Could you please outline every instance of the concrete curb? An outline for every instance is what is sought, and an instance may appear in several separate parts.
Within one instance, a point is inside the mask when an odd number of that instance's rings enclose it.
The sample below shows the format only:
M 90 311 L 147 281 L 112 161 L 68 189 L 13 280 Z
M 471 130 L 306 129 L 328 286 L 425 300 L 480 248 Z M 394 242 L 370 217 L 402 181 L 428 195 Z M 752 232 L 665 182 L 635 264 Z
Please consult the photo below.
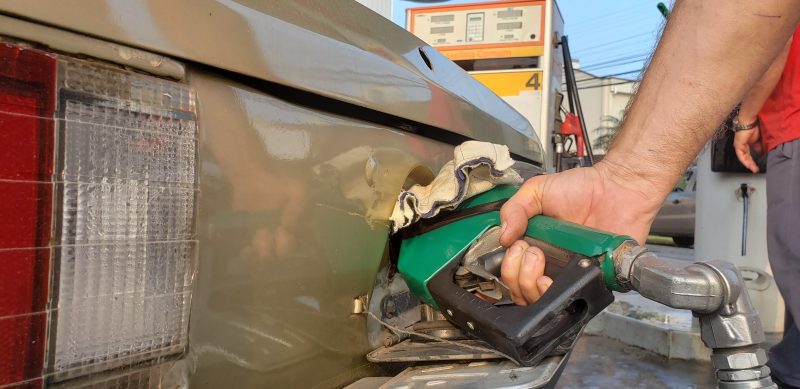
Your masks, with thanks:
M 587 334 L 605 336 L 619 341 L 623 343 L 641 348 L 669 358 L 691 360 L 710 361 L 710 350 L 705 347 L 698 332 L 672 328 L 652 322 L 634 318 L 613 312 L 603 311 L 589 322 L 584 332 Z

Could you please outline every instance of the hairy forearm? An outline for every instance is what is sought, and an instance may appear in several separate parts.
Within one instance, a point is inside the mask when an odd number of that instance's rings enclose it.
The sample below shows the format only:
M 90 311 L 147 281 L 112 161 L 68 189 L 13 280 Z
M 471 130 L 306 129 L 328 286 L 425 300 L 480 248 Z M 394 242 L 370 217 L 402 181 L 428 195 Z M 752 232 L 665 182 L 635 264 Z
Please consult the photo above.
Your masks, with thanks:
M 747 94 L 742 103 L 739 110 L 739 121 L 743 123 L 751 123 L 755 121 L 758 113 L 765 102 L 771 94 L 781 77 L 789 52 L 791 45 L 791 38 L 785 45 L 780 53 L 753 87 Z
M 659 204 L 719 125 L 775 58 L 791 35 L 800 19 L 800 0 L 777 0 L 763 1 L 741 0 L 683 0 L 677 2 L 669 21 L 624 122 L 606 157 L 601 164 L 616 177 L 620 185 L 647 189 L 649 197 Z

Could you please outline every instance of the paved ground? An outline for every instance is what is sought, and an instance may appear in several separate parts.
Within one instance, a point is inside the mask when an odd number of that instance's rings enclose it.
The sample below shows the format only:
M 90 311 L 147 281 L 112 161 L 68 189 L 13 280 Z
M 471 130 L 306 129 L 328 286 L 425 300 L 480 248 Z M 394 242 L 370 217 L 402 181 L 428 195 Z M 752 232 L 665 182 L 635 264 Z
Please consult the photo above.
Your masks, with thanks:
M 706 362 L 674 360 L 670 360 L 654 353 L 601 336 L 588 336 L 584 335 L 579 341 L 557 387 L 559 389 L 595 388 L 599 389 L 612 388 L 633 388 L 650 389 L 663 388 L 676 389 L 713 387 L 715 383 L 710 364 Z M 690 261 L 694 260 L 694 249 L 649 243 L 647 246 L 649 250 L 660 256 Z M 691 318 L 686 324 L 691 325 Z
M 654 389 L 667 388 L 671 389 L 700 388 L 710 388 L 714 386 L 714 379 L 711 367 L 707 362 L 671 360 L 625 344 L 601 336 L 582 336 L 575 348 L 572 356 L 556 388 L 561 389 L 573 389 L 582 388 L 591 389 L 624 388 Z

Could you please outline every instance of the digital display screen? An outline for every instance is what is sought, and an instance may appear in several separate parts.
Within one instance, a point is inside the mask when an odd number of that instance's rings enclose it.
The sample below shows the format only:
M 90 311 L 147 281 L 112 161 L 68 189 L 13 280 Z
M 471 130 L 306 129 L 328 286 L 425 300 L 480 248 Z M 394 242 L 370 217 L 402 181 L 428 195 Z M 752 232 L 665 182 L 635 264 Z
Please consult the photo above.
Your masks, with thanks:
M 430 33 L 433 34 L 438 34 L 451 33 L 455 30 L 453 26 L 445 26 L 443 27 L 433 27 L 430 29 Z
M 523 13 L 523 11 L 518 9 L 512 9 L 508 10 L 498 11 L 497 16 L 500 18 L 515 18 L 522 17 Z
M 522 22 L 507 22 L 503 23 L 498 23 L 497 25 L 497 29 L 499 30 L 520 29 L 522 28 Z
M 435 15 L 430 18 L 431 22 L 434 23 L 440 23 L 451 22 L 455 20 L 455 16 L 452 14 L 448 14 L 444 15 Z

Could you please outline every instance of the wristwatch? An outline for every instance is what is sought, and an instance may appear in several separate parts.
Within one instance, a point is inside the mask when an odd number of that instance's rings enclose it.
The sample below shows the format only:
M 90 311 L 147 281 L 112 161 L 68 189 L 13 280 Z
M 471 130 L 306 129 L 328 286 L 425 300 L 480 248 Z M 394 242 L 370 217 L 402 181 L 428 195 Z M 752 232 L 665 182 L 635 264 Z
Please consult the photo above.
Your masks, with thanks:
M 733 126 L 732 129 L 734 132 L 739 131 L 750 130 L 754 128 L 760 124 L 760 121 L 758 117 L 756 117 L 756 120 L 751 123 L 747 124 L 743 124 L 739 122 L 738 115 L 734 116 L 734 117 L 732 121 Z

